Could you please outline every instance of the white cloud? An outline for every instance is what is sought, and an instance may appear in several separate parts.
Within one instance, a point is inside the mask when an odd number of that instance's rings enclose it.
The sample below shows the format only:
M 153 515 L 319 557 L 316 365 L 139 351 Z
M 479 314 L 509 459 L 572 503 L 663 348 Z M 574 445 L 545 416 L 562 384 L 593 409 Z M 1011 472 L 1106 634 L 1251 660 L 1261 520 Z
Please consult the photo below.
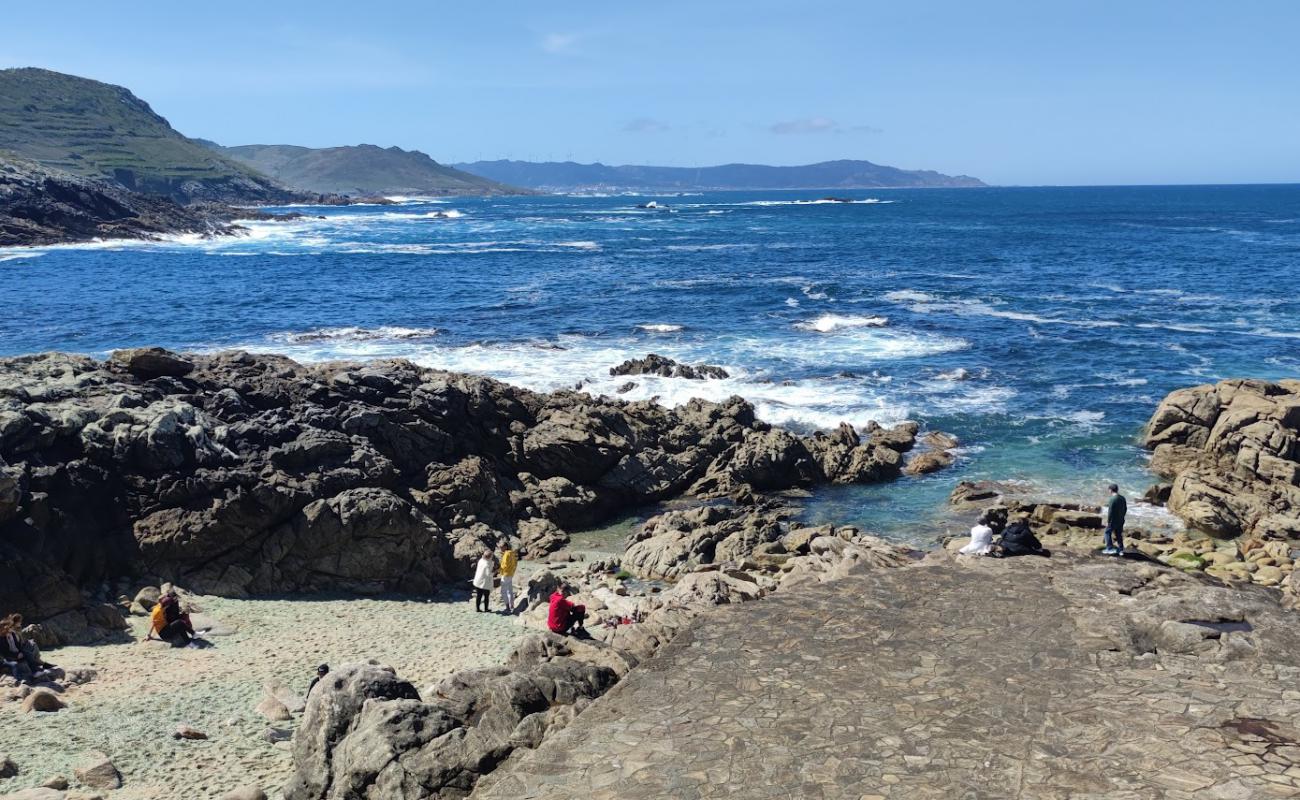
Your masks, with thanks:
M 541 43 L 541 48 L 545 51 L 552 54 L 562 54 L 569 53 L 580 38 L 579 34 L 567 33 L 550 33 L 543 37 Z
M 670 129 L 669 125 L 656 119 L 645 117 L 641 117 L 628 121 L 622 128 L 622 132 L 637 133 L 654 133 L 666 131 Z
M 844 126 L 829 118 L 819 116 L 778 122 L 769 126 L 769 131 L 774 134 L 783 135 L 823 134 L 830 133 L 840 134 L 847 133 L 881 133 L 880 129 L 871 126 L 863 125 Z

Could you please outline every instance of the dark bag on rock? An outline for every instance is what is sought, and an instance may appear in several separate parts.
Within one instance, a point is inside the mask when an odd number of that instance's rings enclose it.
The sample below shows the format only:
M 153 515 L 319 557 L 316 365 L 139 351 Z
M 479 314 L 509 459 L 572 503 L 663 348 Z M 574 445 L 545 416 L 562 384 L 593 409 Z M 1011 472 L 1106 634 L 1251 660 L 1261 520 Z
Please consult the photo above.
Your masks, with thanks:
M 1050 552 L 1045 549 L 1031 531 L 1027 523 L 1019 521 L 1008 526 L 1001 535 L 997 543 L 1001 555 L 1005 557 L 1028 555 L 1050 556 Z

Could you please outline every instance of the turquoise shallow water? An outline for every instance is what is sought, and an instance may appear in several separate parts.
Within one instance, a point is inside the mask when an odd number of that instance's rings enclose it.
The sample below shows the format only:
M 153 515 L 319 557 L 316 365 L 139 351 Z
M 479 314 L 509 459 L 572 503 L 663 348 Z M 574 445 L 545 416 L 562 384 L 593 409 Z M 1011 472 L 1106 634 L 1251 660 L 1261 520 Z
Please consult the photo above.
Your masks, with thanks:
M 1137 495 L 1149 481 L 1135 437 L 1160 398 L 1172 388 L 1232 376 L 1300 376 L 1300 186 L 857 191 L 854 204 L 817 202 L 825 192 L 719 193 L 663 197 L 546 197 L 404 201 L 401 205 L 297 209 L 324 218 L 277 224 L 251 223 L 244 238 L 0 251 L 0 353 L 59 349 L 99 354 L 120 346 L 156 344 L 183 349 L 252 348 L 308 359 L 404 356 L 432 366 L 481 372 L 541 390 L 577 384 L 610 393 L 625 380 L 608 376 L 609 366 L 649 352 L 724 365 L 733 378 L 706 382 L 640 378 L 630 398 L 747 397 L 770 422 L 801 428 L 908 419 L 956 433 L 964 442 L 957 468 L 925 480 L 823 491 L 809 505 L 809 517 L 853 521 L 900 538 L 933 538 L 937 510 L 955 481 L 964 477 L 1020 478 L 1045 491 L 1100 499 L 1101 485 L 1113 478 Z M 669 208 L 637 208 L 650 198 Z

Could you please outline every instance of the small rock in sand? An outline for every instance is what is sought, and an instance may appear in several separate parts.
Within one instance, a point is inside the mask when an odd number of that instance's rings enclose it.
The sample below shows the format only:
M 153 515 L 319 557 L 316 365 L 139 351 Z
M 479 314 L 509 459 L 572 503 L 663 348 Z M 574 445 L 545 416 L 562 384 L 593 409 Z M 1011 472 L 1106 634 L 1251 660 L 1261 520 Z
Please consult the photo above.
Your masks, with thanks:
M 64 792 L 52 789 L 44 788 L 31 788 L 4 795 L 4 800 L 67 800 Z
M 67 778 L 61 775 L 57 775 L 49 779 L 42 783 L 41 787 L 55 790 L 64 791 L 69 788 L 69 782 Z
M 196 740 L 204 740 L 208 738 L 207 734 L 187 724 L 179 724 L 173 734 L 173 737 L 177 739 Z
M 19 774 L 18 766 L 8 756 L 0 755 L 0 779 L 11 778 Z
M 290 713 L 301 713 L 305 710 L 306 704 L 305 700 L 290 688 L 281 682 L 273 680 L 264 683 L 264 690 L 268 697 L 272 697 L 280 701 Z
M 36 689 L 25 697 L 21 707 L 24 712 L 56 712 L 66 707 L 65 703 L 53 692 L 47 689 Z
M 261 788 L 253 786 L 242 786 L 222 795 L 221 800 L 267 800 L 267 796 Z
M 273 696 L 266 696 L 262 700 L 254 709 L 268 720 L 273 722 L 290 720 L 292 716 L 285 704 Z
M 120 773 L 107 755 L 100 752 L 89 752 L 82 760 L 79 766 L 74 768 L 74 776 L 81 783 L 92 788 L 103 789 L 116 789 L 122 787 L 122 778 Z
M 268 742 L 273 744 L 290 741 L 293 735 L 293 731 L 288 729 L 278 728 L 272 726 L 266 728 L 261 737 Z

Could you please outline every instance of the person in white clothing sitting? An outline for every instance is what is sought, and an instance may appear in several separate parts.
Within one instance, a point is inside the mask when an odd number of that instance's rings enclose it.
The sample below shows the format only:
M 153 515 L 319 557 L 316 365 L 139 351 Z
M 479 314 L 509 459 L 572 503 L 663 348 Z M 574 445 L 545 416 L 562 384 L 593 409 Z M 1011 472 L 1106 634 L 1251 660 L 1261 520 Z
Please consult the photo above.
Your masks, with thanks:
M 992 549 L 993 530 L 988 523 L 987 517 L 981 516 L 970 532 L 971 541 L 959 550 L 959 554 L 970 555 L 987 555 Z

